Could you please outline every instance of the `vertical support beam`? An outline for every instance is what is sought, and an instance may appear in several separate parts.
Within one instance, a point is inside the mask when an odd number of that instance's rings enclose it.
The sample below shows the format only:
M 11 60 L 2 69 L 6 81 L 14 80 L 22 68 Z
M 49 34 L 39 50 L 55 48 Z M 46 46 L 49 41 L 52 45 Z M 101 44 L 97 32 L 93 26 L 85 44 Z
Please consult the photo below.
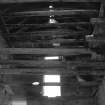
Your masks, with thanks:
M 3 84 L 0 83 L 0 105 L 9 105 L 11 98 L 12 92 L 13 94 L 11 87 L 9 85 L 5 84 L 1 83 Z M 9 46 L 6 44 L 6 40 L 3 38 L 7 37 L 5 36 L 8 35 L 8 31 L 6 27 L 5 26 L 5 22 L 2 16 L 0 16 L 0 48 L 4 48 Z M 1 60 L 5 60 L 9 59 L 9 56 L 6 54 L 0 54 L 0 58 Z M 1 76 L 0 80 L 2 80 L 2 82 L 7 79 L 3 76 Z M 5 65 L 3 66 L 4 65 L 0 65 L 0 68 L 5 67 Z
M 103 17 L 105 14 L 105 10 L 104 12 L 105 8 L 105 5 L 102 1 L 100 8 L 99 17 Z
M 12 97 L 13 93 L 9 86 L 7 85 L 2 86 L 4 85 L 1 86 L 0 84 L 0 105 L 11 105 L 8 103 L 12 102 L 9 100 L 12 100 Z
M 105 105 L 105 76 L 102 83 L 99 87 L 98 92 L 96 96 L 97 98 L 97 102 L 98 104 L 96 105 Z
M 95 38 L 101 39 L 102 37 L 102 39 L 105 38 L 105 22 L 101 23 L 97 23 L 96 21 L 95 27 L 93 31 L 93 36 L 94 34 Z M 99 17 L 100 18 L 105 18 L 105 1 L 102 1 L 100 6 Z
M 6 34 L 10 33 L 9 32 L 5 24 L 5 22 L 3 17 L 0 13 L 0 29 L 2 29 L 2 32 Z
M 7 44 L 8 45 L 6 40 L 5 39 L 6 37 L 9 33 L 9 31 L 5 24 L 5 22 L 3 17 L 0 13 L 0 37 L 3 41 L 0 43 L 0 44 L 3 43 L 5 48 L 6 46 L 7 48 Z M 3 38 L 1 38 L 1 37 L 2 37 Z
M 0 15 L 0 48 L 3 48 L 8 47 L 7 42 L 6 44 L 5 36 L 8 35 L 8 30 L 6 29 L 3 17 Z M 0 54 L 0 59 L 6 59 L 4 60 L 8 59 L 8 56 L 3 54 Z

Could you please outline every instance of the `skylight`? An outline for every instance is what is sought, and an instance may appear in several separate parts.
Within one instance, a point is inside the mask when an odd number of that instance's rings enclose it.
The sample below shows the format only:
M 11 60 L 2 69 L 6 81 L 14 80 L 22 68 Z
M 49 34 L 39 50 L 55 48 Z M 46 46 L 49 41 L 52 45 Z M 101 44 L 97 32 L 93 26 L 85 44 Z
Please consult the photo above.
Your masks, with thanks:
M 61 58 L 58 56 L 48 56 L 44 57 L 44 60 L 59 60 Z
M 44 81 L 45 83 L 49 82 L 52 83 L 57 82 L 55 83 L 60 83 L 60 75 L 44 75 Z

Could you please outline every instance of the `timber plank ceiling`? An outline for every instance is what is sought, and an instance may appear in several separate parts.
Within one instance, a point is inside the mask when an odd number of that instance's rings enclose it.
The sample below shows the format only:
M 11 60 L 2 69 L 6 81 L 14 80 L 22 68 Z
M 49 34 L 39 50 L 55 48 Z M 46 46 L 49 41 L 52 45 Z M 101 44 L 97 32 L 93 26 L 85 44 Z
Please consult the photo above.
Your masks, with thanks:
M 103 50 L 104 42 L 105 37 L 101 37 L 96 34 L 98 32 L 97 28 L 97 24 L 104 24 L 104 9 L 105 5 L 104 5 L 103 1 L 97 0 L 55 0 L 51 1 L 47 0 L 0 0 L 0 25 L 1 37 L 4 39 L 6 47 L 1 47 L 0 50 L 1 57 L 0 62 L 1 67 L 0 70 L 1 75 L 3 75 L 4 79 L 3 81 L 8 84 L 15 88 L 21 86 L 23 86 L 25 90 L 25 94 L 26 94 L 32 98 L 31 96 L 35 97 L 36 96 L 40 97 L 41 86 L 43 85 L 42 81 L 43 75 L 47 73 L 50 74 L 60 74 L 62 78 L 62 87 L 64 87 L 62 90 L 64 96 L 68 96 L 67 92 L 73 90 L 74 93 L 72 93 L 69 96 L 75 99 L 86 97 L 93 97 L 102 79 L 105 74 L 104 70 L 105 68 L 105 55 Z M 59 60 L 51 61 L 47 61 L 43 58 L 47 56 L 59 56 Z M 35 80 L 36 80 L 42 83 L 39 87 L 32 87 L 31 83 Z M 49 23 L 50 18 L 53 18 L 57 22 L 53 23 Z M 85 81 L 80 83 L 79 79 L 83 79 Z M 101 28 L 103 33 L 100 35 L 104 34 L 104 28 Z M 20 90 L 16 90 L 13 88 L 16 93 Z M 74 95 L 76 89 L 77 93 Z M 66 95 L 64 94 L 66 90 Z M 18 86 L 15 84 L 19 84 Z M 2 40 L 1 43 L 2 45 Z

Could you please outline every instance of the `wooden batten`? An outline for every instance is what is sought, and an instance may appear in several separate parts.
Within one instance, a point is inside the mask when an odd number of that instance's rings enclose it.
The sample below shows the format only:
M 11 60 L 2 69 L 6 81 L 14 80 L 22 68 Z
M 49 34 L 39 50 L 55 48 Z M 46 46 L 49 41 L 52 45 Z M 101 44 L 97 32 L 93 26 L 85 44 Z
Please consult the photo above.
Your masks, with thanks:
M 77 48 L 79 49 L 75 48 L 68 49 L 64 48 L 58 48 L 60 49 L 56 48 L 1 48 L 0 51 L 0 53 L 15 54 L 30 54 L 45 55 L 72 55 L 87 54 L 93 54 L 93 52 L 91 50 L 83 48 Z

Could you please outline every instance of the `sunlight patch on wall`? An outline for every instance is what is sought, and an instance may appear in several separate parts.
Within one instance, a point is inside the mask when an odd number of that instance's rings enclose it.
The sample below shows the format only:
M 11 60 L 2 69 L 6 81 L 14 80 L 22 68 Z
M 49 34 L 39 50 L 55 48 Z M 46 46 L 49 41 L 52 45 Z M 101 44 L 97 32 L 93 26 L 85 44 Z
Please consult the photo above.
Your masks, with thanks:
M 61 87 L 59 86 L 43 86 L 43 96 L 54 97 L 61 96 Z
M 60 77 L 60 75 L 44 75 L 43 82 L 45 83 L 45 87 L 44 85 L 43 88 L 43 96 L 52 97 L 62 96 L 61 95 L 61 86 L 57 85 L 58 86 L 52 84 L 54 83 L 60 84 L 59 83 L 61 82 Z M 46 85 L 48 83 L 49 83 L 52 85 L 48 85 L 50 86 Z

